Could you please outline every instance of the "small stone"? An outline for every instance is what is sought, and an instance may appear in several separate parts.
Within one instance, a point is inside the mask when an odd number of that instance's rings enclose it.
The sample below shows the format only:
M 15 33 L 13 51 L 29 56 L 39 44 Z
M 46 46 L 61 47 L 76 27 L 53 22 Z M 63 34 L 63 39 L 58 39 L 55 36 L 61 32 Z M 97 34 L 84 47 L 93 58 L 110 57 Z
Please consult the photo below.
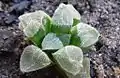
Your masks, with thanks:
M 32 3 L 29 1 L 23 1 L 19 3 L 14 5 L 13 6 L 8 9 L 10 9 L 9 12 L 14 12 L 14 11 L 19 14 L 19 12 L 22 13 L 24 13 L 24 10 L 28 8 L 28 6 Z
M 98 76 L 97 74 L 98 78 L 104 78 L 105 74 L 104 72 L 104 68 L 103 65 L 99 65 L 97 70 Z
M 120 68 L 118 67 L 113 67 L 114 71 L 116 76 L 120 76 Z
M 5 25 L 5 23 L 3 19 L 5 18 L 5 13 L 4 12 L 0 12 L 0 25 Z
M 14 22 L 15 22 L 16 18 L 17 17 L 13 15 L 9 15 L 6 19 L 5 17 L 5 22 L 6 24 L 10 24 Z
M 3 46 L 4 42 L 0 37 L 0 48 Z
M 5 35 L 3 35 L 3 39 L 5 40 L 9 38 L 9 36 Z
M 78 4 L 77 3 L 77 0 L 68 0 L 68 3 L 74 5 Z
M 3 11 L 2 7 L 3 5 L 1 1 L 0 2 L 0 11 Z

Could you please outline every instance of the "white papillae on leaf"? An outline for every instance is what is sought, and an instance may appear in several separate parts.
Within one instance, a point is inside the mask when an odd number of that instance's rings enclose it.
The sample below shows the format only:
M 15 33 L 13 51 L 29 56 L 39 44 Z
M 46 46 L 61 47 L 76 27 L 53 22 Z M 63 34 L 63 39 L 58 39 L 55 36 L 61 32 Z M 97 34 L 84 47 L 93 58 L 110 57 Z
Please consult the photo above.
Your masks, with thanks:
M 32 20 L 31 19 L 27 25 L 27 27 L 25 27 L 23 31 L 26 36 L 28 37 L 32 37 L 38 32 L 40 28 L 42 29 L 41 25 L 38 21 Z
M 45 37 L 42 42 L 42 49 L 45 50 L 50 50 L 53 49 L 51 50 L 59 49 L 63 47 L 63 43 L 61 41 L 56 35 L 55 33 L 48 33 Z
M 51 65 L 51 61 L 47 55 L 39 48 L 33 45 L 30 45 L 26 47 L 23 52 L 20 59 L 20 70 L 23 72 L 29 72 L 38 70 L 43 68 L 49 65 L 50 63 Z
M 24 32 L 26 36 L 30 37 L 33 36 L 34 34 L 37 33 L 39 29 L 42 29 L 45 30 L 45 27 L 44 27 L 43 20 L 44 18 L 46 18 L 46 17 L 49 18 L 51 20 L 51 18 L 44 11 L 41 11 L 41 10 L 40 11 L 36 11 L 31 13 L 27 13 L 20 16 L 19 19 L 20 20 L 19 27 L 21 30 L 24 31 Z M 33 32 L 33 33 L 30 33 Z M 28 30 L 26 31 L 26 30 Z M 37 26 L 38 26 L 38 27 Z M 33 28 L 33 29 L 32 29 Z M 32 30 L 32 31 L 31 31 Z M 34 31 L 33 30 L 34 30 Z
M 53 56 L 62 69 L 69 73 L 73 75 L 77 75 L 80 71 L 82 67 L 83 56 L 83 52 L 82 51 L 79 47 L 74 46 L 70 45 L 72 46 L 67 46 L 57 51 L 58 52 L 53 53 Z
M 54 14 L 52 18 L 53 22 L 55 25 L 64 26 L 72 26 L 73 22 L 73 20 L 74 18 L 80 20 L 81 18 L 81 17 L 78 11 L 70 4 L 66 5 L 62 3 L 61 3 L 57 9 L 56 9 Z
M 67 6 L 69 9 L 71 14 L 74 19 L 81 20 L 81 17 L 79 13 L 73 6 L 74 5 L 68 4 Z
M 80 46 L 83 47 L 88 47 L 96 43 L 97 42 L 100 35 L 98 31 L 93 27 L 90 25 L 84 23 L 80 23 L 78 24 L 77 25 L 77 34 L 80 38 L 81 41 Z
M 89 58 L 85 57 L 84 56 L 83 63 L 83 67 L 82 67 L 80 72 L 76 75 L 73 75 L 67 72 L 66 73 L 68 77 L 69 78 L 91 78 L 90 75 L 90 62 Z

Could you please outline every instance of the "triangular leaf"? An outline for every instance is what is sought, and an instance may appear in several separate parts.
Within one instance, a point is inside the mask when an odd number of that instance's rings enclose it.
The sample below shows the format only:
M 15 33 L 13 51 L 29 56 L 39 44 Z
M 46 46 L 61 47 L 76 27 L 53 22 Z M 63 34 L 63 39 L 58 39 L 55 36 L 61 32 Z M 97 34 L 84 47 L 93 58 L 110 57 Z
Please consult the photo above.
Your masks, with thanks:
M 72 18 L 73 16 L 73 21 L 75 19 L 80 21 L 81 19 L 81 17 L 79 13 L 73 6 L 74 5 L 68 4 L 67 5 L 68 9 L 69 8 Z
M 85 57 L 84 56 L 83 63 L 83 67 L 82 67 L 80 72 L 76 75 L 73 75 L 67 72 L 66 73 L 68 77 L 69 78 L 91 78 L 90 75 L 90 62 L 89 58 Z
M 51 31 L 51 18 L 44 12 L 40 10 L 41 11 L 36 11 L 31 13 L 27 13 L 20 16 L 19 19 L 20 20 L 19 27 L 30 40 L 36 45 L 40 47 L 40 44 L 43 38 L 46 34 L 47 33 Z
M 74 18 L 78 20 L 80 20 L 81 17 L 78 11 L 70 4 L 66 5 L 62 3 L 61 3 L 57 9 L 56 9 L 54 14 L 52 18 L 53 22 L 52 31 L 54 32 L 63 33 L 61 32 L 66 33 L 68 33 L 69 32 L 71 27 L 72 27 Z
M 41 26 L 38 21 L 32 20 L 30 20 L 26 27 L 25 27 L 23 31 L 26 36 L 29 37 L 33 37 L 39 30 Z M 43 30 L 42 27 L 41 30 Z
M 24 50 L 21 56 L 20 61 L 20 70 L 23 72 L 29 72 L 41 69 L 47 66 L 51 63 L 51 61 L 47 55 L 39 48 L 33 45 L 29 45 L 31 46 L 27 46 Z
M 48 33 L 45 37 L 42 42 L 42 49 L 45 50 L 52 50 L 59 49 L 63 47 L 63 43 L 61 41 L 56 35 L 55 33 Z
M 54 53 L 53 52 L 53 56 L 62 69 L 69 73 L 72 73 L 70 74 L 75 75 L 79 73 L 82 66 L 83 57 L 83 53 L 81 49 L 79 47 L 73 46 L 67 46 L 63 48 Z
M 68 14 L 70 12 L 70 8 L 68 8 L 68 6 L 62 3 L 61 3 L 57 9 L 56 9 L 54 14 L 53 15 L 52 20 L 53 18 L 53 22 L 54 24 L 62 26 L 63 25 L 71 26 L 73 23 L 73 17 Z
M 80 46 L 83 47 L 88 47 L 96 43 L 97 42 L 100 35 L 98 31 L 93 27 L 87 24 L 83 23 L 79 23 L 78 25 L 77 23 L 77 36 L 80 37 L 81 42 Z
M 65 46 L 70 44 L 71 34 L 60 34 L 56 36 L 59 37 L 59 38 L 62 42 L 64 46 Z
M 47 28 L 43 25 L 46 25 L 48 22 L 49 21 L 52 19 L 44 12 L 40 10 L 41 11 L 36 11 L 31 13 L 27 13 L 22 15 L 19 17 L 20 23 L 19 24 L 19 28 L 24 31 L 25 35 L 28 37 L 33 37 L 39 30 L 43 30 L 46 31 L 45 28 Z M 45 20 L 45 19 L 49 19 L 50 20 Z

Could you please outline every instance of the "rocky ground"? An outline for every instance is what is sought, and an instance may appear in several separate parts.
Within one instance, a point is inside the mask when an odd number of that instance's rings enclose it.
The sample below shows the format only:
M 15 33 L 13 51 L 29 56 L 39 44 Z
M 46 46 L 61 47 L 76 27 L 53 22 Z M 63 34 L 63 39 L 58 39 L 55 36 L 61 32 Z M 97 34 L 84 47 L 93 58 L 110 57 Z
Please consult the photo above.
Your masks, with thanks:
M 32 12 L 36 10 L 42 10 L 46 12 L 51 16 L 57 7 L 61 2 L 73 4 L 75 8 L 79 11 L 82 17 L 82 21 L 91 25 L 98 29 L 101 34 L 101 38 L 100 39 L 96 45 L 97 50 L 96 52 L 92 52 L 88 54 L 91 60 L 91 78 L 120 78 L 120 30 L 120 0 L 0 0 L 0 78 L 63 78 L 56 71 L 53 67 L 49 68 L 46 68 L 42 70 L 25 74 L 26 73 L 21 73 L 19 69 L 19 61 L 23 48 L 28 44 L 25 44 L 24 39 L 23 33 L 18 29 L 18 21 L 19 23 L 18 16 L 19 16 L 27 12 Z

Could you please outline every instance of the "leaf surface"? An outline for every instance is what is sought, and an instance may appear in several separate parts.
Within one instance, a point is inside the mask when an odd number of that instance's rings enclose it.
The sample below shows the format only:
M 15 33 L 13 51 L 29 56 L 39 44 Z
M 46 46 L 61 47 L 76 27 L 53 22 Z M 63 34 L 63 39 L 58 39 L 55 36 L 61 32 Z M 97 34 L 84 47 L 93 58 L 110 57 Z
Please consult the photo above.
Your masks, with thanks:
M 76 75 L 73 75 L 67 72 L 66 73 L 68 77 L 69 78 L 91 78 L 90 75 L 90 62 L 89 58 L 85 57 L 84 56 L 83 63 L 83 67 L 82 67 L 80 72 Z
M 96 43 L 97 42 L 100 35 L 98 31 L 93 27 L 87 24 L 83 23 L 79 23 L 78 25 L 77 23 L 77 35 L 80 39 L 81 41 L 80 46 L 83 47 L 88 47 Z
M 46 26 L 45 28 L 46 24 L 48 27 L 48 23 L 51 23 L 48 21 L 51 21 L 51 18 L 44 12 L 40 10 L 38 11 L 36 11 L 31 13 L 27 13 L 20 16 L 19 19 L 20 20 L 19 27 L 25 34 L 27 37 L 32 37 L 40 30 L 44 30 L 46 33 Z
M 73 46 L 67 46 L 63 48 L 54 53 L 53 52 L 53 56 L 62 69 L 69 73 L 72 73 L 70 74 L 75 75 L 79 73 L 82 66 L 83 57 L 83 53 L 81 49 L 79 47 Z
M 53 22 L 52 31 L 60 33 L 68 33 L 69 32 L 71 27 L 72 27 L 74 20 L 75 19 L 80 20 L 81 18 L 81 17 L 78 11 L 70 4 L 66 5 L 62 3 L 61 3 L 57 9 L 56 9 L 54 14 L 52 18 Z
M 65 46 L 70 44 L 71 34 L 60 34 L 56 36 L 59 37 L 59 38 L 62 42 L 64 46 Z
M 20 59 L 20 70 L 23 72 L 29 72 L 38 70 L 43 68 L 51 64 L 51 61 L 47 55 L 39 48 L 33 45 L 30 45 L 26 47 L 23 52 Z
M 42 49 L 45 50 L 52 50 L 59 49 L 63 47 L 63 43 L 61 41 L 56 35 L 55 33 L 48 33 L 45 37 L 42 42 Z

